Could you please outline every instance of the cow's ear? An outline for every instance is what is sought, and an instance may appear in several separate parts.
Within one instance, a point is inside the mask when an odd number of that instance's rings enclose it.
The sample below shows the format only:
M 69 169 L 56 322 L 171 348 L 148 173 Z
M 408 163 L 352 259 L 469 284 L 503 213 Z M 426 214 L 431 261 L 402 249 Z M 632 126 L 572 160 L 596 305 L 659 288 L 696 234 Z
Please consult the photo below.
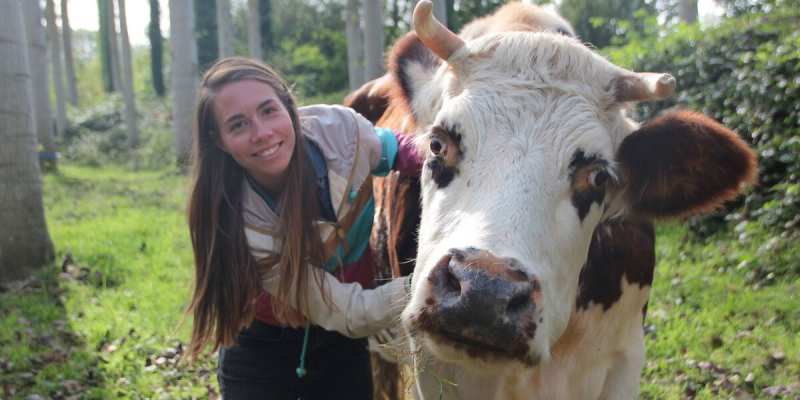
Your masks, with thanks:
M 390 95 L 393 103 L 405 108 L 414 119 L 414 123 L 418 126 L 431 123 L 434 116 L 435 106 L 441 99 L 439 89 L 434 83 L 434 77 L 442 61 L 427 47 L 423 43 L 415 33 L 411 32 L 400 38 L 393 47 L 390 53 L 388 63 L 388 70 L 397 84 Z
M 752 150 L 738 135 L 711 119 L 693 112 L 679 111 L 664 115 L 642 127 L 624 139 L 617 154 L 618 169 L 628 210 L 638 217 L 653 219 L 679 218 L 687 215 L 710 211 L 722 205 L 724 201 L 734 198 L 742 191 L 742 184 L 753 181 L 756 169 L 756 157 Z

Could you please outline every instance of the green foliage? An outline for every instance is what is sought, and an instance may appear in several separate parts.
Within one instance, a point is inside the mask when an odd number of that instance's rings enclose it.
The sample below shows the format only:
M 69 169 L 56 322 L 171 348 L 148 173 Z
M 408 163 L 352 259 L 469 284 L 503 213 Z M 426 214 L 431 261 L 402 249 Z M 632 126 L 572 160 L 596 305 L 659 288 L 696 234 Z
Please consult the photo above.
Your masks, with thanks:
M 260 30 L 262 51 L 264 55 L 268 55 L 274 46 L 272 27 L 272 0 L 258 0 L 258 6 L 260 17 Z
M 647 18 L 656 15 L 655 2 L 646 0 L 617 0 L 600 2 L 591 0 L 563 0 L 558 7 L 560 14 L 572 24 L 581 40 L 591 44 L 595 47 L 600 48 L 613 44 L 620 44 L 614 41 L 625 37 L 628 32 L 643 32 L 647 24 Z
M 219 56 L 217 25 L 216 14 L 216 0 L 194 0 L 195 22 L 195 30 L 197 50 L 198 65 L 201 73 L 217 60 Z
M 150 0 L 150 23 L 148 26 L 148 32 L 151 48 L 151 70 L 153 87 L 158 96 L 163 97 L 165 93 L 165 88 L 163 74 L 163 40 L 160 28 L 160 12 L 158 0 Z
M 765 13 L 750 14 L 726 21 L 719 26 L 702 31 L 697 28 L 681 26 L 672 34 L 654 26 L 651 34 L 633 38 L 628 46 L 605 50 L 613 61 L 640 71 L 662 71 L 672 73 L 678 81 L 678 92 L 667 101 L 641 104 L 639 110 L 640 120 L 648 120 L 664 110 L 678 105 L 703 112 L 736 131 L 754 147 L 759 157 L 758 184 L 749 190 L 742 213 L 732 218 L 754 218 L 775 229 L 795 229 L 800 223 L 800 106 L 800 26 L 800 9 L 784 7 Z
M 503 5 L 509 1 L 507 0 L 452 0 L 452 9 L 448 6 L 448 26 L 452 31 L 457 32 L 465 25 L 474 19 L 491 14 Z M 451 22 L 449 17 L 453 17 Z
M 286 2 L 272 2 L 274 37 L 279 46 L 268 55 L 267 60 L 282 72 L 290 83 L 294 83 L 297 93 L 302 96 L 313 96 L 326 93 L 338 92 L 346 88 L 348 83 L 347 72 L 346 46 L 344 13 L 345 7 L 343 2 L 323 1 Z

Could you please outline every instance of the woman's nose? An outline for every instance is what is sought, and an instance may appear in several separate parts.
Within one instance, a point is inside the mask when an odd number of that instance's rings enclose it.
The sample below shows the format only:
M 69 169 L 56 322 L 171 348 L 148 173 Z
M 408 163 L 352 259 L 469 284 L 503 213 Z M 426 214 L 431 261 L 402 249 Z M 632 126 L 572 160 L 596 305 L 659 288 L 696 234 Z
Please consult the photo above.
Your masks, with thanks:
M 252 126 L 253 130 L 251 137 L 253 142 L 257 142 L 267 138 L 272 135 L 272 130 L 268 123 L 255 119 Z

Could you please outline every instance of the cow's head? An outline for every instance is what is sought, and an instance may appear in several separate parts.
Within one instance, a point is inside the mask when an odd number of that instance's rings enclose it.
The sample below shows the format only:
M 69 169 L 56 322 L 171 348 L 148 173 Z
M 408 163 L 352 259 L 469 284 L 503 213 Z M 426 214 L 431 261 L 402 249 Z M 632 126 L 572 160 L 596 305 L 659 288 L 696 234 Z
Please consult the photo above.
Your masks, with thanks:
M 415 31 L 395 46 L 390 67 L 400 87 L 393 100 L 410 108 L 426 159 L 422 176 L 423 208 L 412 298 L 402 317 L 437 357 L 486 371 L 501 364 L 535 366 L 548 360 L 550 348 L 564 331 L 572 311 L 580 270 L 585 261 L 593 231 L 601 220 L 625 214 L 628 218 L 667 219 L 709 210 L 739 193 L 741 184 L 753 177 L 756 158 L 739 136 L 706 117 L 688 111 L 669 114 L 641 127 L 626 117 L 626 110 L 633 101 L 662 99 L 670 95 L 676 83 L 670 75 L 636 74 L 615 66 L 571 37 L 545 33 L 510 33 L 491 35 L 465 43 L 432 18 L 430 2 L 422 1 L 415 12 Z

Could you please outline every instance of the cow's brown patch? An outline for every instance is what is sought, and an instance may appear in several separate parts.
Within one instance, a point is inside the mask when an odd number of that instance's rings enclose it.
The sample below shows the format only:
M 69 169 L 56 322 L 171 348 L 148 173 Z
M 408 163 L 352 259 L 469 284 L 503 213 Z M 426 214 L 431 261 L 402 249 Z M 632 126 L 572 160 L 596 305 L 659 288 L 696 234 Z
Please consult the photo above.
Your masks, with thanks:
M 381 77 L 366 83 L 355 91 L 349 94 L 343 101 L 343 105 L 353 109 L 374 124 L 384 115 L 389 105 L 389 94 L 394 86 L 394 81 L 385 77 Z
M 756 170 L 756 156 L 747 144 L 734 133 L 708 117 L 690 111 L 679 111 L 664 115 L 647 124 L 627 137 L 620 146 L 617 156 L 620 174 L 625 190 L 625 199 L 634 216 L 650 219 L 676 218 L 713 210 L 724 202 L 737 196 L 741 191 L 742 184 L 753 181 Z
M 413 64 L 417 64 L 421 66 L 425 69 L 433 69 L 437 68 L 441 65 L 442 60 L 426 47 L 414 32 L 410 32 L 399 39 L 392 48 L 389 54 L 389 59 L 387 65 L 387 71 L 391 74 L 391 78 L 397 83 L 392 88 L 390 94 L 390 102 L 404 110 L 404 114 L 413 118 L 413 114 L 410 105 L 410 99 L 414 98 L 412 79 L 407 69 Z
M 605 181 L 602 186 L 593 185 L 590 181 L 593 176 L 597 177 L 599 173 L 605 174 L 605 170 L 608 166 L 608 162 L 597 155 L 586 155 L 583 150 L 578 149 L 573 155 L 569 166 L 571 185 L 571 198 L 580 219 L 582 221 L 588 213 L 592 204 L 601 205 L 605 198 Z
M 588 308 L 591 303 L 602 304 L 606 311 L 622 296 L 622 280 L 623 276 L 630 284 L 638 284 L 642 287 L 651 285 L 655 266 L 655 231 L 652 223 L 641 221 L 612 220 L 599 224 L 594 231 L 587 260 L 580 274 L 576 306 L 579 310 Z

